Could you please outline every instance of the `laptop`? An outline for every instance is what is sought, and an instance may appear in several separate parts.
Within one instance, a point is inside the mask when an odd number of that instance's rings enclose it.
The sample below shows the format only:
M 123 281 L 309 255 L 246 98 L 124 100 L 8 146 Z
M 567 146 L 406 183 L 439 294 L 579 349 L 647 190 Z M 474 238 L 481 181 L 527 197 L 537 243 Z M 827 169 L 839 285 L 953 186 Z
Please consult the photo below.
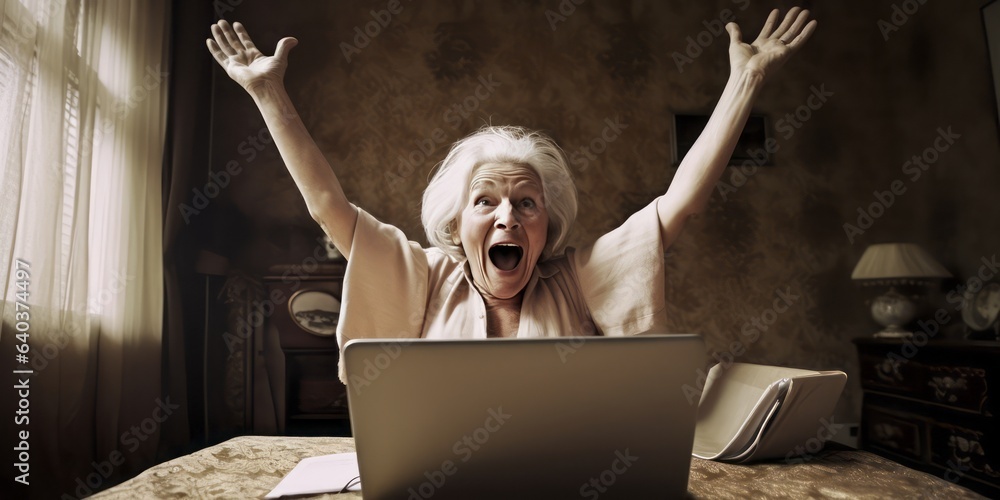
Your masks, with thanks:
M 689 402 L 685 389 L 697 388 L 698 371 L 704 369 L 705 347 L 699 335 L 645 335 L 628 337 L 585 337 L 455 340 L 352 340 L 344 347 L 351 423 L 356 444 L 362 492 L 365 499 L 445 500 L 455 498 L 577 498 L 591 499 L 680 497 L 686 495 L 698 401 Z

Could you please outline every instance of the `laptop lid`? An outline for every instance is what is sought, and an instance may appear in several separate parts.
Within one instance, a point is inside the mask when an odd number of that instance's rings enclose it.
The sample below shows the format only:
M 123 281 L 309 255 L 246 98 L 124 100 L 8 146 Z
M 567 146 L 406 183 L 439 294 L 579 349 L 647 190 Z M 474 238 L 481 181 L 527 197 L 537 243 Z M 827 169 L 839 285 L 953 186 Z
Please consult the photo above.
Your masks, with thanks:
M 686 495 L 697 406 L 685 397 L 684 387 L 696 387 L 697 371 L 704 368 L 704 343 L 697 335 L 645 335 L 630 337 L 575 337 L 518 339 L 438 340 L 352 340 L 344 348 L 351 420 L 365 499 L 532 498 L 660 498 Z

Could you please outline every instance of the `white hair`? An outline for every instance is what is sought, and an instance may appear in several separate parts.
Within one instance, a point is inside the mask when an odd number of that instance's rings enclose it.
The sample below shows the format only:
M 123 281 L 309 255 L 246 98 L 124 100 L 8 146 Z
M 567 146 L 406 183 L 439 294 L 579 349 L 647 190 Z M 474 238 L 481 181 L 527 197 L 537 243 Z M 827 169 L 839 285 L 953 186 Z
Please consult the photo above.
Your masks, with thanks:
M 577 215 L 577 193 L 562 150 L 551 138 L 539 132 L 513 126 L 486 126 L 471 135 L 456 142 L 433 174 L 423 195 L 421 219 L 429 242 L 454 257 L 465 258 L 464 252 L 457 236 L 459 216 L 468 200 L 471 179 L 476 168 L 486 163 L 508 163 L 532 167 L 541 180 L 544 200 L 549 219 L 546 244 L 540 257 L 543 261 L 564 251 L 568 235 Z

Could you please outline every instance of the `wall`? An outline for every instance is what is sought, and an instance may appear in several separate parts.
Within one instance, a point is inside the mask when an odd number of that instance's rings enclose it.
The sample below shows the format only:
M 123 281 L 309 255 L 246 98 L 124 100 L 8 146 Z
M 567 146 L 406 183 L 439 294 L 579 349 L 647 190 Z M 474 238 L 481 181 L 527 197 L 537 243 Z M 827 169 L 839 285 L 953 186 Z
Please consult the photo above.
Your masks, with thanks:
M 716 357 L 817 369 L 844 369 L 852 378 L 837 414 L 856 421 L 860 405 L 856 356 L 850 340 L 876 331 L 864 303 L 866 293 L 849 280 L 851 270 L 868 243 L 899 240 L 921 243 L 962 281 L 979 270 L 980 258 L 1000 250 L 994 191 L 1000 186 L 996 112 L 978 2 L 927 2 L 906 18 L 899 14 L 920 4 L 882 2 L 808 3 L 820 24 L 817 34 L 762 91 L 754 112 L 767 116 L 778 146 L 773 163 L 744 178 L 733 168 L 722 179 L 735 189 L 717 192 L 706 212 L 692 222 L 670 252 L 667 292 L 672 327 L 679 332 L 701 332 Z M 244 23 L 259 46 L 270 52 L 281 35 L 298 36 L 286 81 L 305 122 L 337 172 L 351 200 L 422 242 L 418 205 L 430 168 L 445 155 L 449 144 L 485 123 L 522 125 L 547 131 L 571 154 L 582 205 L 573 243 L 579 246 L 611 228 L 666 189 L 672 177 L 671 112 L 709 112 L 728 76 L 727 39 L 710 34 L 725 9 L 734 13 L 747 39 L 754 37 L 772 5 L 786 9 L 794 4 L 718 0 L 714 2 L 586 1 L 559 20 L 559 1 L 472 2 L 403 2 L 400 13 L 358 50 L 343 50 L 388 2 L 340 3 L 287 2 L 282 5 L 244 1 L 225 14 Z M 263 123 L 248 96 L 218 72 L 212 112 L 214 169 L 236 160 L 241 170 L 215 201 L 214 215 L 204 214 L 211 238 L 205 243 L 252 273 L 277 263 L 296 263 L 309 255 L 319 234 L 265 133 L 257 137 Z M 907 160 L 933 146 L 941 128 L 959 135 L 918 178 L 903 167 Z M 882 206 L 870 227 L 850 237 L 844 230 L 896 180 L 907 190 Z M 712 42 L 683 65 L 675 55 L 699 40 Z M 604 151 L 586 157 L 585 146 Z M 617 135 L 604 130 L 619 122 Z M 602 147 L 601 137 L 615 138 Z

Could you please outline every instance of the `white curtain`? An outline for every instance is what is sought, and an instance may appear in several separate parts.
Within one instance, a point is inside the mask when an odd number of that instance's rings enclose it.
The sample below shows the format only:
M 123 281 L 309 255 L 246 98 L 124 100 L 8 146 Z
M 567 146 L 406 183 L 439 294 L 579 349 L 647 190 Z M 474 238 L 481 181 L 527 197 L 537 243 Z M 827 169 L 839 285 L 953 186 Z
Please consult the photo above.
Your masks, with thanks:
M 30 398 L 30 441 L 33 465 L 32 490 L 47 486 L 72 495 L 81 483 L 94 491 L 154 459 L 161 420 L 174 402 L 161 396 L 162 260 L 161 177 L 166 115 L 169 4 L 163 0 L 0 0 L 0 281 L 4 322 L 0 334 L 0 367 L 5 375 L 13 369 L 33 368 Z M 18 312 L 30 311 L 29 364 L 18 363 L 19 322 Z M 111 458 L 112 475 L 93 476 L 95 466 Z

